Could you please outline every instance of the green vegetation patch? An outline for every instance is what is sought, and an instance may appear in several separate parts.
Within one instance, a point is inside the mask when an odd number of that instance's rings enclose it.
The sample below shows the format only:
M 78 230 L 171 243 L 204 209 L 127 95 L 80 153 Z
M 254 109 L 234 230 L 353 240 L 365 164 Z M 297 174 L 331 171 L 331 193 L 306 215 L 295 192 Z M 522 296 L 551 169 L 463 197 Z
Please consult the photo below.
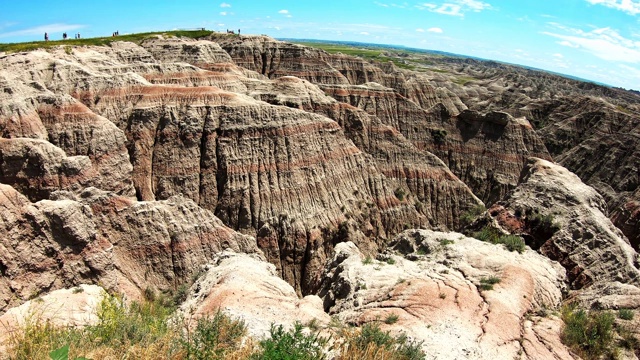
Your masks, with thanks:
M 136 43 L 140 43 L 146 39 L 158 35 L 162 35 L 168 37 L 187 37 L 196 39 L 211 35 L 213 31 L 204 30 L 188 31 L 177 30 L 179 31 L 173 31 L 138 33 L 134 34 L 104 37 L 59 40 L 53 41 L 40 41 L 20 43 L 8 43 L 0 44 L 0 52 L 14 53 L 17 52 L 32 51 L 38 49 L 65 45 L 66 46 L 81 46 L 85 45 L 102 46 L 108 46 L 115 41 L 127 41 Z
M 502 234 L 494 228 L 489 226 L 485 226 L 479 231 L 474 233 L 473 237 L 482 241 L 489 242 L 495 244 L 501 244 L 505 246 L 509 251 L 516 251 L 520 253 L 524 252 L 526 245 L 524 241 L 520 236 L 514 235 L 504 235 Z

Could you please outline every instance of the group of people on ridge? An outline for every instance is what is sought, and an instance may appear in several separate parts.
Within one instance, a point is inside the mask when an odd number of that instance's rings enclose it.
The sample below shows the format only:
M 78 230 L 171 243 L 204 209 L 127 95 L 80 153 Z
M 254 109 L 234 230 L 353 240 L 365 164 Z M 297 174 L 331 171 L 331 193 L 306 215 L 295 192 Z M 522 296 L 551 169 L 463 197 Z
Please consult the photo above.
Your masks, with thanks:
M 45 32 L 44 36 L 44 40 L 47 41 L 49 41 L 49 36 L 47 32 Z M 65 31 L 62 36 L 63 40 L 66 40 L 68 37 L 68 35 Z M 78 33 L 74 35 L 75 39 L 80 39 L 81 37 L 80 33 Z

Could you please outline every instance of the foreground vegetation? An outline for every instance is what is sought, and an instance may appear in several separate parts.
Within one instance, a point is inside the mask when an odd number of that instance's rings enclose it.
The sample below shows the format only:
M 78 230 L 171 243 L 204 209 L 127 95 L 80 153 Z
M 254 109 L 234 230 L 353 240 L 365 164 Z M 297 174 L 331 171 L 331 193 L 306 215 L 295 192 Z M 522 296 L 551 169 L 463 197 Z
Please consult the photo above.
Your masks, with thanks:
M 21 43 L 8 43 L 0 44 L 0 52 L 14 53 L 15 52 L 30 51 L 41 48 L 49 48 L 62 45 L 75 46 L 89 45 L 102 46 L 107 46 L 116 41 L 126 41 L 139 43 L 148 38 L 158 35 L 178 37 L 201 38 L 212 34 L 214 32 L 207 30 L 196 30 L 192 31 L 186 30 L 179 30 L 175 31 L 153 32 L 123 35 L 104 37 L 88 38 L 46 41 L 40 41 Z
M 241 321 L 233 319 L 221 312 L 192 321 L 175 316 L 175 303 L 168 297 L 156 296 L 151 292 L 146 292 L 147 300 L 126 305 L 120 296 L 105 295 L 98 308 L 96 324 L 82 328 L 68 327 L 57 327 L 48 322 L 35 318 L 30 319 L 19 332 L 13 334 L 8 344 L 8 352 L 4 355 L 16 360 L 39 359 L 52 359 L 56 360 L 77 359 L 241 359 L 267 360 L 274 359 L 324 359 L 328 350 L 342 359 L 366 359 L 415 360 L 424 358 L 420 343 L 410 342 L 406 336 L 395 336 L 381 330 L 379 323 L 366 324 L 361 328 L 345 328 L 337 325 L 321 330 L 316 322 L 306 327 L 298 323 L 291 329 L 273 325 L 268 337 L 260 341 L 247 337 L 247 326 Z
M 615 359 L 620 357 L 623 348 L 636 353 L 640 347 L 638 340 L 630 329 L 622 325 L 616 323 L 616 317 L 612 311 L 587 311 L 571 306 L 565 306 L 562 311 L 562 318 L 565 323 L 561 336 L 562 342 L 582 358 L 587 360 L 604 359 Z M 633 311 L 623 308 L 619 313 L 619 318 L 623 320 L 631 320 L 633 316 Z

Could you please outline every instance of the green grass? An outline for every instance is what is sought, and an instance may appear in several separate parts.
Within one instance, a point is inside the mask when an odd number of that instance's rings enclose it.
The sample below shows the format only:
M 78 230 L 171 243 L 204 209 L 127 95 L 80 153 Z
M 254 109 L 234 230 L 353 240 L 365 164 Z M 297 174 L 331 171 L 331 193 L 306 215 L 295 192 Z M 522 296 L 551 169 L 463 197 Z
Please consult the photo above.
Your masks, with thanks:
M 309 360 L 326 359 L 323 349 L 327 346 L 328 339 L 322 337 L 315 333 L 307 334 L 303 332 L 303 327 L 300 323 L 296 323 L 293 329 L 285 331 L 282 325 L 277 326 L 272 325 L 270 331 L 270 337 L 260 342 L 261 351 L 251 356 L 251 359 L 260 360 L 275 360 L 279 359 L 286 360 Z
M 615 341 L 616 335 L 614 326 L 615 322 L 615 316 L 610 311 L 594 311 L 588 312 L 582 309 L 577 309 L 571 306 L 566 306 L 562 312 L 562 318 L 565 323 L 561 336 L 562 341 L 581 357 L 587 360 L 606 358 L 615 358 L 617 351 L 617 345 Z
M 509 251 L 516 251 L 521 254 L 526 249 L 526 245 L 524 241 L 520 236 L 514 235 L 504 235 L 502 234 L 494 228 L 489 226 L 484 226 L 480 231 L 473 233 L 473 237 L 477 239 L 485 242 L 489 242 L 493 244 L 501 244 L 505 246 Z
M 467 76 L 461 76 L 456 78 L 455 79 L 454 77 L 453 82 L 459 85 L 464 86 L 468 84 L 473 81 L 478 80 L 474 78 Z
M 461 214 L 460 219 L 460 225 L 463 227 L 468 225 L 472 223 L 475 219 L 481 215 L 486 211 L 486 207 L 483 205 L 478 205 Z
M 387 50 L 351 46 L 339 44 L 312 42 L 295 42 L 298 44 L 320 49 L 332 54 L 341 53 L 345 55 L 360 57 L 367 60 L 374 60 L 382 62 L 392 61 L 397 67 L 409 70 L 415 70 L 416 66 L 415 65 L 404 63 L 411 60 L 399 59 L 392 57 L 385 56 L 383 55 Z
M 399 319 L 399 316 L 395 314 L 390 314 L 384 319 L 385 324 L 392 324 L 396 323 Z
M 481 279 L 479 288 L 482 290 L 488 291 L 489 290 L 493 290 L 493 286 L 501 281 L 501 279 L 495 276 L 489 276 L 491 277 Z
M 20 43 L 4 43 L 0 44 L 0 52 L 14 53 L 17 52 L 30 51 L 42 48 L 49 48 L 62 45 L 71 46 L 81 46 L 85 45 L 102 46 L 108 46 L 115 41 L 126 41 L 139 43 L 146 39 L 156 35 L 160 35 L 178 37 L 201 38 L 209 35 L 214 32 L 206 30 L 186 31 L 179 31 L 165 31 L 141 33 L 134 34 L 104 37 L 73 39 L 49 41 L 40 41 Z
M 631 320 L 634 318 L 634 314 L 633 310 L 629 309 L 621 308 L 618 312 L 618 317 L 623 320 Z

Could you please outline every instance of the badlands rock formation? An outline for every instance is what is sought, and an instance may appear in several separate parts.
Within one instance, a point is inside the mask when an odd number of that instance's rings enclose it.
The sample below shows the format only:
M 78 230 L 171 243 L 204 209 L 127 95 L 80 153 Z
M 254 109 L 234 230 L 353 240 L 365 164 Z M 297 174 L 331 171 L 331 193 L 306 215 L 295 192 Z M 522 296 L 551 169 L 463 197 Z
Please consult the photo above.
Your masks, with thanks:
M 574 356 L 558 341 L 563 322 L 556 316 L 539 316 L 569 300 L 587 308 L 640 308 L 637 248 L 639 219 L 637 95 L 617 90 L 607 91 L 547 75 L 533 79 L 507 66 L 441 59 L 439 73 L 424 65 L 420 72 L 258 36 L 213 35 L 201 40 L 155 36 L 138 43 L 115 41 L 111 45 L 42 49 L 26 53 L 0 54 L 0 281 L 0 314 L 20 313 L 28 300 L 92 284 L 136 298 L 146 289 L 168 292 L 190 285 L 188 300 L 179 308 L 182 314 L 197 317 L 219 309 L 247 321 L 252 335 L 263 336 L 272 324 L 314 320 L 327 325 L 332 314 L 346 323 L 359 325 L 396 314 L 400 321 L 385 327 L 423 341 L 425 351 L 435 358 L 483 358 L 570 359 Z M 522 255 L 451 232 L 466 225 L 468 211 L 483 205 L 491 209 L 471 226 L 486 226 L 523 237 L 529 247 Z M 489 276 L 501 279 L 491 291 L 483 286 Z M 377 257 L 371 265 L 362 260 Z

